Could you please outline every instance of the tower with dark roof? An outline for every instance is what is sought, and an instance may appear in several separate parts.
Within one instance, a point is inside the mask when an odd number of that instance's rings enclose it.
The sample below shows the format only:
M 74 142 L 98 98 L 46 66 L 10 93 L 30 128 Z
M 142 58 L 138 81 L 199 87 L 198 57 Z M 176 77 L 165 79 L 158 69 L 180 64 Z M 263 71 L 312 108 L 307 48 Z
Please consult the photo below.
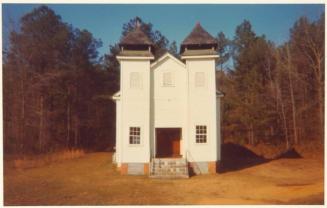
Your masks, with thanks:
M 190 152 L 202 152 L 203 155 L 199 155 L 196 160 L 201 161 L 206 161 L 207 167 L 209 169 L 215 170 L 220 158 L 220 95 L 217 95 L 216 86 L 216 72 L 215 67 L 218 56 L 216 51 L 217 47 L 217 42 L 207 31 L 203 29 L 199 22 L 196 24 L 192 31 L 184 40 L 181 45 L 181 59 L 185 61 L 186 68 L 188 75 L 187 101 L 188 105 L 188 128 L 190 128 L 189 135 L 187 135 L 191 138 L 197 137 L 197 133 L 191 128 L 205 126 L 206 136 L 206 142 L 208 146 L 200 146 L 195 142 L 190 142 L 187 147 Z
M 150 106 L 151 78 L 150 61 L 154 59 L 153 52 L 153 44 L 149 37 L 142 31 L 140 25 L 138 24 L 135 29 L 124 36 L 119 43 L 120 48 L 120 52 L 116 57 L 120 64 L 120 92 L 116 94 L 117 118 L 116 151 L 120 153 L 116 155 L 117 164 L 128 164 L 141 163 L 150 164 Z M 142 136 L 142 141 L 137 139 Z
M 120 48 L 120 52 L 119 56 L 142 56 L 149 57 L 153 56 L 153 48 L 154 44 L 153 43 L 147 35 L 142 31 L 141 26 L 139 22 L 138 21 L 134 30 L 128 33 L 121 39 L 119 44 Z
M 203 29 L 203 28 L 198 21 L 195 26 L 189 35 L 182 42 L 180 51 L 182 56 L 193 55 L 216 55 L 217 43 L 216 39 L 211 36 L 207 31 Z

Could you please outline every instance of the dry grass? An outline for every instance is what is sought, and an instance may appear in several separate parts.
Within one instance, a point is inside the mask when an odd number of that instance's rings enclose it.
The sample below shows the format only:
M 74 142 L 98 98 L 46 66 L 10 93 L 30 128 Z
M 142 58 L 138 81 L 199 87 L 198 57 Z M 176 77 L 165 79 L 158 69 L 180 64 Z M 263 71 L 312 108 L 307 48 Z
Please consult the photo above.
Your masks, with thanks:
M 115 167 L 111 162 L 111 153 L 91 153 L 83 157 L 52 164 L 42 167 L 20 170 L 4 167 L 4 205 L 134 205 L 207 204 L 324 204 L 324 185 L 323 162 L 312 159 L 279 159 L 243 169 L 215 175 L 194 176 L 189 179 L 172 180 L 164 179 L 150 179 L 145 176 L 123 176 L 118 173 Z
M 304 158 L 310 158 L 323 160 L 324 158 L 324 144 L 316 140 L 311 140 L 313 141 L 308 141 L 299 145 L 296 145 L 295 148 Z
M 84 150 L 74 149 L 76 150 L 66 150 L 49 154 L 40 155 L 36 156 L 30 156 L 28 157 L 26 156 L 20 159 L 14 159 L 12 164 L 14 168 L 18 169 L 22 169 L 39 167 L 50 164 L 50 163 L 63 161 L 78 158 L 83 157 L 85 154 Z M 9 164 L 12 161 L 8 161 Z

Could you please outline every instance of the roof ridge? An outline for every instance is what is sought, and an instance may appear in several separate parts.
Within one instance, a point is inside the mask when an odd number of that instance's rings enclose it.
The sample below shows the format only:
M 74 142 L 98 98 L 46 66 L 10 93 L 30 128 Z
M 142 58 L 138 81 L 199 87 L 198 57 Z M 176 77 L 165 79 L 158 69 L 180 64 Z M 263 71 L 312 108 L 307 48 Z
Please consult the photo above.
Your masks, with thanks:
M 152 70 L 156 65 L 157 65 L 165 60 L 166 57 L 170 57 L 172 59 L 180 65 L 182 65 L 185 69 L 185 63 L 183 63 L 183 61 L 179 58 L 175 56 L 171 53 L 168 51 L 166 52 L 162 55 L 154 62 L 152 63 L 150 67 L 151 67 Z

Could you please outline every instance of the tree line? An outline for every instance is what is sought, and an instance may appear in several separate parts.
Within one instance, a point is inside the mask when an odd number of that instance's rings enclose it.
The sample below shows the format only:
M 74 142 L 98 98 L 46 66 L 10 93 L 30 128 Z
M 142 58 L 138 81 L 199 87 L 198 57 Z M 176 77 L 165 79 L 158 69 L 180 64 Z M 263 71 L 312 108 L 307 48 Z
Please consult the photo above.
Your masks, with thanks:
M 282 45 L 276 45 L 262 36 L 257 35 L 253 30 L 250 22 L 246 20 L 236 28 L 235 35 L 232 40 L 228 40 L 223 33 L 219 33 L 217 37 L 219 44 L 218 52 L 222 58 L 218 63 L 219 72 L 217 74 L 217 79 L 221 89 L 226 95 L 223 100 L 223 134 L 225 138 L 252 145 L 262 142 L 272 144 L 285 144 L 287 149 L 294 145 L 314 141 L 323 142 L 324 136 L 324 76 L 325 56 L 324 39 L 325 35 L 324 14 L 317 20 L 312 22 L 306 17 L 299 18 L 290 30 L 290 39 Z M 229 69 L 223 65 L 231 58 L 235 67 Z
M 5 153 L 17 153 L 21 154 L 44 153 L 65 149 L 80 148 L 91 150 L 105 150 L 114 146 L 115 140 L 115 104 L 110 98 L 119 88 L 119 63 L 115 57 L 119 51 L 118 43 L 110 46 L 108 53 L 103 56 L 99 56 L 98 49 L 102 44 L 101 40 L 96 39 L 89 31 L 76 28 L 69 24 L 62 21 L 61 17 L 47 6 L 41 6 L 23 16 L 20 20 L 18 30 L 11 30 L 9 47 L 4 50 L 3 70 L 4 148 Z M 138 16 L 122 26 L 122 37 L 135 27 L 137 21 L 141 22 L 142 28 L 155 44 L 156 58 L 166 51 L 177 54 L 175 41 L 171 43 L 158 31 L 153 29 L 152 24 L 144 22 Z
M 110 98 L 119 88 L 119 63 L 115 57 L 119 51 L 118 43 L 109 46 L 108 54 L 99 57 L 98 48 L 102 46 L 101 40 L 97 39 L 87 30 L 76 28 L 65 22 L 53 10 L 46 6 L 41 6 L 20 18 L 19 29 L 10 31 L 10 46 L 3 51 L 3 66 L 4 152 L 25 154 L 34 153 L 46 153 L 62 149 L 81 148 L 91 150 L 103 150 L 113 147 L 115 142 L 115 104 Z M 303 140 L 318 139 L 322 141 L 324 117 L 324 15 L 319 20 L 311 22 L 305 17 L 300 18 L 293 26 L 289 41 L 278 47 L 264 37 L 255 34 L 249 21 L 245 21 L 236 28 L 234 40 L 230 40 L 221 32 L 217 35 L 219 59 L 217 66 L 217 77 L 218 88 L 224 93 L 222 113 L 224 138 L 239 142 L 254 144 L 261 142 L 285 143 L 288 147 Z M 152 23 L 145 23 L 137 16 L 123 25 L 121 38 L 136 27 L 136 22 L 141 22 L 141 28 L 155 44 L 155 58 L 168 51 L 178 57 L 176 41 L 171 42 L 159 31 L 154 29 Z M 233 61 L 234 68 L 229 68 L 227 63 Z

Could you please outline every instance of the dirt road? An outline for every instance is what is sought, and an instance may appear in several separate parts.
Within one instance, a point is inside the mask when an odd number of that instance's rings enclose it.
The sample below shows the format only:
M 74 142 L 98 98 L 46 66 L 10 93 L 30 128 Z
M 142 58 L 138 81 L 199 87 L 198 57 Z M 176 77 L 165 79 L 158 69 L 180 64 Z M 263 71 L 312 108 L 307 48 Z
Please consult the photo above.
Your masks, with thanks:
M 189 179 L 168 180 L 156 179 L 150 179 L 145 176 L 122 176 L 116 171 L 115 167 L 111 162 L 111 153 L 93 153 L 81 158 L 32 169 L 18 170 L 5 168 L 4 183 L 4 205 L 129 205 L 133 204 L 154 205 L 182 204 L 186 205 L 197 204 L 324 204 L 323 161 L 308 159 L 279 159 L 251 166 L 238 170 L 228 171 L 215 175 L 194 176 Z

